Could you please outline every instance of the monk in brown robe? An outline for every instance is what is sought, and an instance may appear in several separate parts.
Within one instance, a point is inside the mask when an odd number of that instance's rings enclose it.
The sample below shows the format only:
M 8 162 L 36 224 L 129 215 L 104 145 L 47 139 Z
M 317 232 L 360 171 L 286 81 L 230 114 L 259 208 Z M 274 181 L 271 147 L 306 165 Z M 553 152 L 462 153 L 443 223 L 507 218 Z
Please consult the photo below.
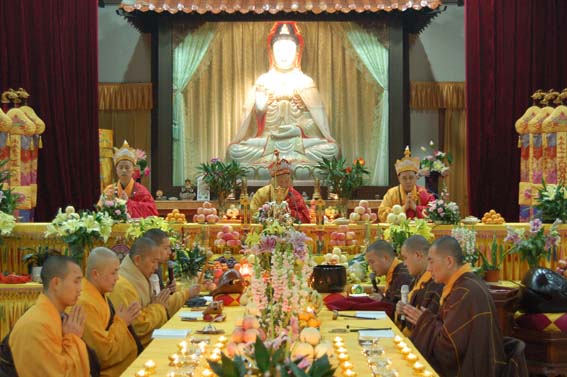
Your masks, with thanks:
M 407 305 L 404 310 L 407 320 L 415 325 L 412 337 L 412 341 L 422 354 L 441 376 L 493 377 L 505 375 L 508 362 L 505 354 L 502 336 L 497 320 L 494 302 L 484 282 L 472 272 L 469 264 L 465 264 L 462 250 L 457 240 L 447 235 L 434 242 L 429 251 L 428 259 L 429 265 L 428 269 L 436 282 L 445 284 L 440 301 L 441 306 L 437 315 L 427 309 L 423 310 Z
M 427 257 L 430 244 L 422 235 L 415 235 L 408 238 L 403 244 L 401 250 L 401 256 L 409 272 L 413 277 L 413 281 L 409 288 L 408 301 L 406 304 L 400 300 L 397 304 L 396 311 L 398 319 L 405 335 L 409 337 L 414 325 L 400 318 L 404 314 L 404 307 L 409 305 L 421 309 L 428 309 L 432 314 L 437 314 L 439 309 L 439 303 L 443 288 L 443 284 L 436 283 L 433 279 L 431 273 L 427 271 L 428 263 Z
M 377 240 L 368 247 L 365 256 L 369 266 L 377 276 L 386 276 L 385 288 L 382 292 L 379 288 L 373 295 L 369 296 L 378 301 L 388 302 L 395 305 L 400 300 L 401 296 L 400 290 L 402 285 L 410 285 L 412 278 L 405 265 L 398 259 L 392 246 L 387 242 L 383 240 Z

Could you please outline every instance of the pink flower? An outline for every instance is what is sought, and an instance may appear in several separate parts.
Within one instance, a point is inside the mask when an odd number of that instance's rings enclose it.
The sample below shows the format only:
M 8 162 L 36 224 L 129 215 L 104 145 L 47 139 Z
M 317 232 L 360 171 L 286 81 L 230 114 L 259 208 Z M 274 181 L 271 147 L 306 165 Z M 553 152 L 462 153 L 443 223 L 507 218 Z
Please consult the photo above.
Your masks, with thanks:
M 139 179 L 141 175 L 140 176 L 140 172 L 139 168 L 135 168 L 134 172 L 133 173 L 132 178 L 136 180 L 137 179 Z
M 121 210 L 117 209 L 114 211 L 116 215 L 121 215 L 122 214 Z
M 110 200 L 107 200 L 104 202 L 104 206 L 109 207 L 115 206 L 114 205 L 114 201 Z
M 434 161 L 435 159 L 435 157 L 430 155 L 429 155 L 425 158 L 429 161 Z
M 147 156 L 146 152 L 140 149 L 136 149 L 135 153 L 136 155 L 136 159 L 139 160 L 144 160 L 148 157 Z
M 441 216 L 444 212 L 444 209 L 440 207 L 440 208 L 437 209 L 437 211 Z
M 149 176 L 151 171 L 149 167 L 146 167 L 144 170 L 144 176 Z
M 530 232 L 533 233 L 537 233 L 543 226 L 543 224 L 541 220 L 536 218 L 530 222 Z

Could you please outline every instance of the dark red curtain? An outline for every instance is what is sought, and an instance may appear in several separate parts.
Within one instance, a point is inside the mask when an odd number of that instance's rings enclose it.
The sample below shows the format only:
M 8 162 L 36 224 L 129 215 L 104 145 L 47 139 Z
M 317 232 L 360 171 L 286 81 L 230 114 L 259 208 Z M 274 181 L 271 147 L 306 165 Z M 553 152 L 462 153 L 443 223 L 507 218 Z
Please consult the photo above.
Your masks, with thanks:
M 96 0 L 1 0 L 0 5 L 0 90 L 23 87 L 31 94 L 29 104 L 46 123 L 46 130 L 43 135 L 43 148 L 40 152 L 38 168 L 38 203 L 36 211 L 36 221 L 50 221 L 59 207 L 71 204 L 79 208 L 92 208 L 99 194 L 98 103 L 98 9 Z
M 509 221 L 518 221 L 519 150 L 517 146 L 518 137 L 514 127 L 515 122 L 531 104 L 530 96 L 537 89 L 562 89 L 567 87 L 567 34 L 564 29 L 567 12 L 567 0 L 466 0 L 465 9 L 467 110 L 469 173 L 469 200 L 472 213 L 478 216 L 493 208 L 500 212 Z

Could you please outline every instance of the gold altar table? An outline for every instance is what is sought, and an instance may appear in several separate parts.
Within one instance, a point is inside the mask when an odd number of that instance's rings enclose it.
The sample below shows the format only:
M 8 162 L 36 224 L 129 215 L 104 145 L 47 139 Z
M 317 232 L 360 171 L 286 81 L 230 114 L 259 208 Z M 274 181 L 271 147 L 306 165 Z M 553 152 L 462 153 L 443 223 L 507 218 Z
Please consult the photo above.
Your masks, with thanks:
M 14 325 L 17 320 L 21 317 L 26 310 L 34 304 L 42 290 L 42 285 L 37 283 L 27 283 L 23 284 L 0 284 L 0 340 L 5 337 Z
M 61 240 L 53 238 L 45 238 L 44 233 L 48 223 L 19 223 L 15 227 L 11 235 L 3 238 L 0 248 L 0 267 L 2 272 L 28 273 L 27 267 L 22 263 L 22 256 L 35 250 L 40 246 L 46 246 L 63 251 L 67 248 Z M 213 244 L 217 234 L 225 224 L 221 223 L 208 225 L 206 224 L 188 223 L 186 224 L 175 224 L 171 226 L 192 243 L 197 239 L 205 240 L 206 246 L 210 246 L 216 254 L 228 252 L 238 253 L 240 250 L 216 249 Z M 486 255 L 489 253 L 493 237 L 495 236 L 498 244 L 503 244 L 507 233 L 506 226 L 529 228 L 529 223 L 509 223 L 504 225 L 495 225 L 479 224 L 473 227 L 476 231 L 477 245 L 480 251 Z M 311 244 L 314 255 L 324 254 L 332 249 L 329 245 L 331 233 L 337 230 L 337 225 L 331 224 L 320 226 L 313 224 L 303 224 L 296 227 L 304 232 L 312 239 Z M 344 248 L 350 255 L 358 253 L 362 244 L 369 243 L 382 236 L 384 230 L 389 224 L 351 224 L 348 229 L 355 233 L 358 245 Z M 500 274 L 500 280 L 521 280 L 528 269 L 527 263 L 521 261 L 519 255 L 507 255 Z M 544 261 L 544 266 L 554 269 L 558 260 L 567 258 L 567 225 L 563 224 L 558 229 L 563 240 L 556 252 L 548 261 Z M 130 224 L 116 224 L 106 246 L 112 248 L 118 245 L 131 245 L 131 241 L 126 240 L 124 236 Z M 437 237 L 451 234 L 452 225 L 432 225 L 432 233 Z M 260 225 L 254 224 L 246 228 L 237 223 L 230 223 L 235 230 L 246 233 L 254 229 L 260 229 Z M 104 245 L 101 241 L 94 246 Z
M 392 328 L 394 334 L 403 337 L 405 342 L 418 359 L 433 376 L 438 376 L 413 345 L 398 329 L 390 319 L 364 320 L 349 318 L 341 318 L 333 321 L 331 312 L 324 309 L 319 315 L 321 322 L 321 334 L 323 338 L 332 342 L 335 336 L 342 337 L 354 370 L 358 376 L 371 376 L 372 373 L 366 359 L 362 354 L 362 350 L 358 342 L 358 332 L 331 333 L 331 329 L 346 329 L 347 324 L 352 328 Z M 177 352 L 177 344 L 183 339 L 154 339 L 143 352 L 121 376 L 126 377 L 133 377 L 144 365 L 149 360 L 153 360 L 156 364 L 156 376 L 165 376 L 168 371 L 173 371 L 173 367 L 168 366 L 168 356 Z M 379 340 L 385 352 L 384 356 L 392 360 L 392 368 L 397 370 L 400 376 L 408 377 L 415 376 L 422 376 L 412 369 L 410 363 L 402 358 L 402 355 L 395 346 L 392 338 L 383 338 Z M 184 329 L 191 330 L 190 336 L 201 338 L 205 336 L 194 332 L 204 327 L 208 322 L 199 321 L 185 322 L 180 320 L 179 312 L 164 325 L 161 329 Z M 226 330 L 224 335 L 230 339 L 235 320 L 243 316 L 244 308 L 240 307 L 225 307 L 224 312 L 228 319 L 224 322 L 214 324 L 216 328 Z M 203 356 L 193 376 L 200 376 L 206 361 Z M 210 335 L 211 340 L 208 350 L 217 342 L 219 335 Z M 335 372 L 335 376 L 343 376 L 340 368 Z M 181 311 L 190 311 L 189 307 L 179 310 Z M 346 312 L 341 312 L 353 315 L 355 312 Z

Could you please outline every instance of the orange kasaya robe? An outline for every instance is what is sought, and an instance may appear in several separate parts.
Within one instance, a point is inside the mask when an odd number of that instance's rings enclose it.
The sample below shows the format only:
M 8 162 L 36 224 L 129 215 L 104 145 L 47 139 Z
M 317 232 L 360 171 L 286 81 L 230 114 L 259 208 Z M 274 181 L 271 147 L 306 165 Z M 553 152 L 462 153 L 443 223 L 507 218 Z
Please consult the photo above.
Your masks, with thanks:
M 388 214 L 392 213 L 392 207 L 397 204 L 403 207 L 405 203 L 407 195 L 400 185 L 389 189 L 384 196 L 378 211 L 379 222 L 386 222 Z M 428 203 L 435 200 L 435 196 L 427 191 L 423 186 L 416 185 L 412 191 L 413 195 L 418 198 L 416 205 L 416 210 L 409 210 L 405 212 L 408 219 L 415 218 L 424 218 L 423 210 L 427 208 Z
M 158 212 L 153 198 L 149 191 L 142 185 L 132 179 L 124 189 L 119 182 L 111 184 L 104 189 L 104 193 L 108 199 L 112 199 L 115 197 L 120 197 L 124 191 L 128 196 L 128 200 L 126 204 L 128 212 L 131 218 L 145 218 L 151 216 L 158 216 Z
M 10 335 L 9 344 L 17 372 L 20 377 L 89 377 L 90 373 L 89 359 L 86 346 L 82 339 L 74 334 L 63 334 L 61 315 L 47 296 L 42 293 L 35 304 L 17 321 Z
M 120 317 L 114 315 L 111 326 L 107 327 L 110 321 L 110 307 L 105 297 L 99 292 L 95 286 L 86 279 L 83 280 L 81 295 L 77 303 L 82 307 L 87 317 L 83 338 L 90 348 L 95 351 L 99 360 L 101 368 L 101 377 L 105 377 L 120 376 L 137 357 L 137 347 L 136 342 L 127 325 Z

